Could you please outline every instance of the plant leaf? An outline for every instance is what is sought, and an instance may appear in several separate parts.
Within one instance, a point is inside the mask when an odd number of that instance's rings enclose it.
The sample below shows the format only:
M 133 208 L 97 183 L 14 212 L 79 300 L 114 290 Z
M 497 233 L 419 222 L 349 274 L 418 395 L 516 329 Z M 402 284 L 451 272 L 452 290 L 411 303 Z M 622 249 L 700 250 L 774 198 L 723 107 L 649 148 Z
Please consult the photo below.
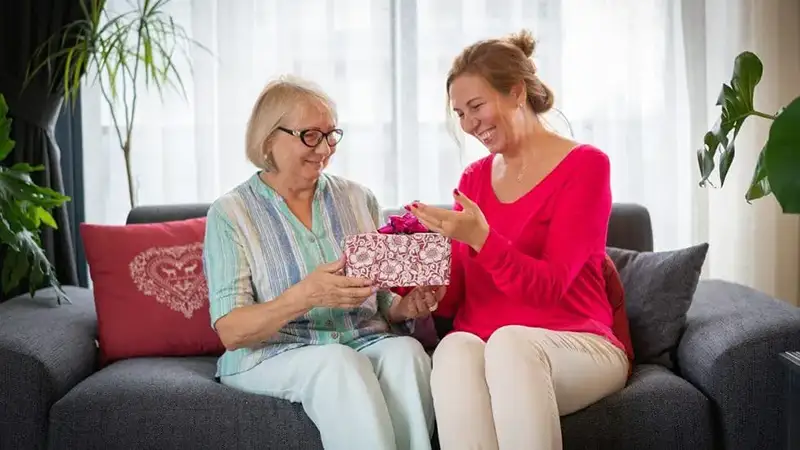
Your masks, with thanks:
M 5 257 L 4 262 L 2 282 L 4 287 L 4 293 L 6 294 L 20 285 L 20 284 L 24 279 L 30 268 L 30 263 L 23 253 L 20 252 L 13 249 L 9 249 Z M 23 246 L 21 250 L 26 250 Z
M 771 189 L 767 175 L 767 170 L 765 160 L 765 151 L 763 147 L 760 152 L 750 185 L 746 193 L 745 198 L 748 203 L 766 196 L 771 193 Z
M 716 150 L 719 145 L 719 141 L 713 131 L 710 131 L 706 133 L 704 140 L 705 147 L 697 151 L 698 162 L 702 178 L 700 182 L 701 187 L 705 185 L 716 167 L 715 160 L 715 154 Z
M 46 208 L 50 208 L 59 206 L 65 202 L 71 199 L 49 188 L 41 187 L 32 182 L 29 175 L 23 172 L 18 172 L 4 167 L 0 167 L 0 198 L 11 198 L 21 202 L 28 202 L 32 204 Z
M 16 233 L 9 222 L 6 217 L 0 216 L 0 243 L 4 244 L 18 251 L 21 250 L 17 244 L 16 239 Z
M 45 167 L 42 165 L 32 166 L 27 163 L 16 163 L 11 167 L 11 171 L 18 172 L 26 173 L 30 173 L 38 171 L 43 171 Z
M 770 128 L 769 136 L 764 149 L 767 174 L 772 191 L 781 206 L 784 213 L 800 214 L 800 125 L 800 96 L 785 107 L 777 117 Z
M 11 126 L 12 120 L 7 117 L 8 106 L 2 93 L 0 95 L 0 161 L 4 160 L 10 153 L 15 146 L 15 142 L 10 137 Z
M 755 87 L 761 80 L 763 73 L 763 65 L 759 58 L 752 52 L 746 51 L 738 55 L 734 62 L 734 69 L 731 84 L 735 91 L 739 93 L 743 108 L 752 111 L 754 108 L 754 97 Z
M 720 182 L 720 186 L 724 185 L 726 177 L 735 157 L 735 149 L 732 140 L 727 149 L 723 150 L 720 154 L 720 163 L 719 168 Z
M 41 207 L 36 207 L 35 212 L 40 222 L 45 224 L 49 226 L 54 229 L 58 229 L 57 223 L 50 213 L 45 209 Z
M 720 175 L 720 186 L 723 186 L 729 170 L 733 162 L 735 155 L 735 141 L 741 128 L 743 121 L 741 121 L 734 124 L 733 137 L 728 142 L 720 156 L 720 165 L 719 169 Z
M 754 113 L 753 100 L 756 85 L 760 82 L 763 72 L 763 65 L 758 57 L 752 52 L 742 52 L 736 57 L 730 83 L 724 83 L 717 98 L 716 105 L 721 107 L 720 116 L 713 127 L 704 137 L 704 149 L 698 152 L 698 161 L 701 177 L 700 185 L 704 187 L 715 168 L 719 167 L 720 175 L 720 188 L 724 185 L 726 178 L 735 158 L 735 140 L 746 119 Z M 714 162 L 719 149 L 720 162 L 718 166 Z M 731 131 L 734 135 L 729 138 Z
M 37 235 L 26 229 L 14 233 L 8 220 L 4 217 L 0 217 L 0 241 L 6 245 L 7 252 L 3 261 L 3 266 L 0 276 L 4 293 L 8 293 L 19 286 L 27 276 L 29 289 L 31 296 L 45 281 L 58 292 L 59 300 L 68 298 L 57 278 L 53 267 L 41 247 Z M 2 205 L 4 212 L 7 205 Z

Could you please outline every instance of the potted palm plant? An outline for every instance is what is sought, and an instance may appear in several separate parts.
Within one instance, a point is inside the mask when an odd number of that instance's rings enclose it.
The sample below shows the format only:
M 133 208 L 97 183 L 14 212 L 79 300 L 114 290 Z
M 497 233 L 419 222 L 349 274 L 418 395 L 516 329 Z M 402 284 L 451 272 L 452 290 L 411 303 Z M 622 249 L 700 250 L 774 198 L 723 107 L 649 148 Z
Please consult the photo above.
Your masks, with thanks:
M 124 3 L 129 9 L 120 11 L 111 11 L 106 0 L 79 0 L 82 8 L 81 18 L 69 24 L 45 41 L 35 52 L 28 70 L 27 80 L 31 80 L 42 69 L 61 75 L 53 78 L 63 80 L 66 101 L 74 100 L 85 75 L 91 76 L 90 82 L 98 85 L 110 112 L 119 147 L 123 153 L 131 208 L 137 204 L 131 161 L 133 145 L 132 140 L 138 103 L 142 89 L 155 88 L 161 94 L 164 88 L 173 88 L 186 97 L 182 76 L 176 65 L 176 58 L 181 55 L 186 56 L 189 45 L 205 48 L 189 37 L 186 32 L 166 11 L 171 0 L 132 0 Z M 58 60 L 66 61 L 61 66 L 55 65 Z
M 762 112 L 754 109 L 754 93 L 763 73 L 763 63 L 754 53 L 745 51 L 735 58 L 733 72 L 730 82 L 723 85 L 716 104 L 721 107 L 720 117 L 704 137 L 704 147 L 696 151 L 701 177 L 701 187 L 710 184 L 709 177 L 718 169 L 721 188 L 735 157 L 735 142 L 738 134 L 746 120 L 752 117 L 758 120 L 767 120 L 771 122 L 768 137 L 760 153 L 745 197 L 748 202 L 774 194 L 784 213 L 800 214 L 800 97 L 794 99 L 775 113 Z
M 4 294 L 8 294 L 19 287 L 23 280 L 27 280 L 28 290 L 32 296 L 38 288 L 47 283 L 56 290 L 59 301 L 68 299 L 58 281 L 53 267 L 41 247 L 40 230 L 42 226 L 57 228 L 56 222 L 49 212 L 71 199 L 48 188 L 38 186 L 32 180 L 30 174 L 36 171 L 44 170 L 44 166 L 32 166 L 26 163 L 17 163 L 10 167 L 0 165 L 0 242 L 3 254 L 2 269 L 0 269 L 0 282 Z M 8 107 L 4 97 L 0 93 L 0 163 L 14 150 L 15 142 L 10 138 L 11 124 L 12 120 L 8 117 Z

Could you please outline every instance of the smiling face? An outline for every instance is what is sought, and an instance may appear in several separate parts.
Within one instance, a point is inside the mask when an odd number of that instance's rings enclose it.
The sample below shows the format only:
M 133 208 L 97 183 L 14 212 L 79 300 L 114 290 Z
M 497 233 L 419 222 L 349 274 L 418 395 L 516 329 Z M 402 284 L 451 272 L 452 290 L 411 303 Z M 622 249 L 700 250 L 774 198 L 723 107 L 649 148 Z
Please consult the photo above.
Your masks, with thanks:
M 525 108 L 518 106 L 524 103 L 524 97 L 521 93 L 522 89 L 512 89 L 511 93 L 505 94 L 497 91 L 481 76 L 470 74 L 462 74 L 453 79 L 448 91 L 452 108 L 459 117 L 461 127 L 464 132 L 475 137 L 492 153 L 502 153 L 519 142 L 522 134 L 522 124 Z
M 280 124 L 280 128 L 275 131 L 269 143 L 271 153 L 279 172 L 292 178 L 297 178 L 307 182 L 312 182 L 317 180 L 327 166 L 331 157 L 335 152 L 339 137 L 335 131 L 336 126 L 330 110 L 322 102 L 310 100 L 297 106 Z M 333 133 L 324 138 L 323 135 L 333 131 Z M 318 140 L 319 144 L 312 147 L 307 144 L 313 145 Z M 302 133 L 303 137 L 291 133 Z

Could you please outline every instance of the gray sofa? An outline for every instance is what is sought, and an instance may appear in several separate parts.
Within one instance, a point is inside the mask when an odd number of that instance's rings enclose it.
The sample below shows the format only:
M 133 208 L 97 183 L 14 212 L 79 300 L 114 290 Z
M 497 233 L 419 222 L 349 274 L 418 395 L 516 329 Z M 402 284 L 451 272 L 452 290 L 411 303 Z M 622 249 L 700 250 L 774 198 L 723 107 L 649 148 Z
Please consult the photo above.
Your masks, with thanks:
M 34 298 L 20 297 L 0 304 L 0 450 L 52 449 L 139 449 L 321 449 L 317 430 L 298 404 L 234 391 L 214 381 L 215 358 L 204 357 L 130 359 L 96 370 L 96 319 L 91 291 L 67 286 L 74 304 L 58 306 L 46 289 Z M 778 359 L 778 352 L 800 348 L 800 315 L 797 308 L 745 287 L 721 281 L 700 282 L 677 353 L 678 372 L 654 365 L 637 365 L 626 388 L 584 410 L 562 418 L 565 449 L 777 449 L 784 448 L 784 385 L 786 377 Z M 653 249 L 648 211 L 636 205 L 615 205 L 609 233 L 610 246 L 646 251 Z M 129 223 L 164 221 L 204 215 L 207 204 L 161 207 L 141 207 L 130 212 Z

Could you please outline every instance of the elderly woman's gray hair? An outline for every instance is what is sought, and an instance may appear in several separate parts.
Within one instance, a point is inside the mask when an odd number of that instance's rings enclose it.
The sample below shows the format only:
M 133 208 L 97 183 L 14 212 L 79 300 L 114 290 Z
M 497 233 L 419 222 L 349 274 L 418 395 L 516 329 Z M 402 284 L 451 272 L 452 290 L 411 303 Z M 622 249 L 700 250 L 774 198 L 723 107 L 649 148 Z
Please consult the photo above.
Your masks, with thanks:
M 267 84 L 260 94 L 254 105 L 247 125 L 246 136 L 246 154 L 249 161 L 257 167 L 269 171 L 277 171 L 271 152 L 270 143 L 271 138 L 282 123 L 283 119 L 289 115 L 297 108 L 309 103 L 320 104 L 328 110 L 334 121 L 338 121 L 338 115 L 335 103 L 323 90 L 310 81 L 294 76 L 283 76 Z

